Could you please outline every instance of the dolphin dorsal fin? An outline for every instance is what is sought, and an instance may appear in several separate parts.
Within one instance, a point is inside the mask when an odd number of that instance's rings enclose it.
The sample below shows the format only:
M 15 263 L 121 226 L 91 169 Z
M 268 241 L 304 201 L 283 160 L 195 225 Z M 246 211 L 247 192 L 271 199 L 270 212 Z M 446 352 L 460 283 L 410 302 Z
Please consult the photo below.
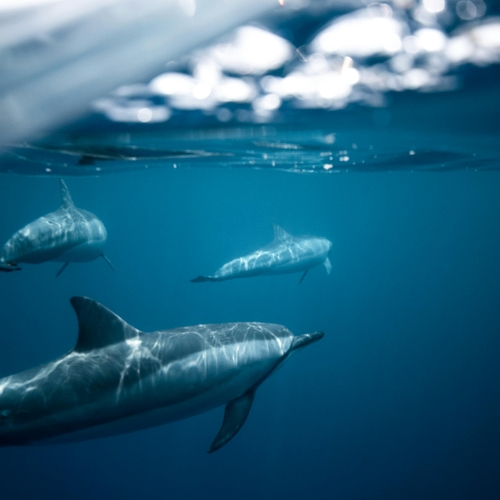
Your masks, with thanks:
M 83 352 L 104 347 L 127 340 L 128 339 L 138 337 L 141 332 L 127 323 L 114 313 L 94 300 L 84 297 L 72 297 L 71 302 L 77 316 L 79 327 L 78 339 L 74 351 Z
M 62 200 L 62 206 L 65 208 L 71 208 L 75 206 L 68 189 L 63 179 L 60 179 L 60 183 Z
M 292 238 L 292 235 L 291 235 L 278 225 L 274 224 L 272 224 L 273 229 L 274 233 L 274 239 L 280 241 L 287 240 Z

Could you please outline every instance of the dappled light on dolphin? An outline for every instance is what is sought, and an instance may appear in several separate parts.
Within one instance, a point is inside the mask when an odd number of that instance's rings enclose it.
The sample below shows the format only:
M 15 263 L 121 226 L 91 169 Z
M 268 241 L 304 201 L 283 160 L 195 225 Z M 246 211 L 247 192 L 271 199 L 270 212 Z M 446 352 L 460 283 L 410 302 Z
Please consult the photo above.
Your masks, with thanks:
M 0 252 L 0 271 L 7 272 L 20 269 L 17 264 L 24 263 L 36 264 L 51 261 L 64 262 L 56 276 L 60 275 L 71 262 L 85 262 L 101 257 L 113 268 L 112 264 L 102 251 L 107 238 L 107 233 L 103 223 L 93 214 L 87 211 L 76 207 L 64 182 L 61 178 L 60 182 L 62 199 L 62 206 L 57 210 L 37 219 L 18 231 L 9 239 Z
M 70 299 L 78 318 L 79 332 L 75 348 L 64 356 L 46 364 L 0 380 L 0 445 L 47 444 L 78 441 L 126 433 L 186 418 L 226 404 L 224 420 L 220 430 L 209 449 L 209 453 L 216 451 L 234 437 L 246 420 L 257 389 L 292 352 L 322 338 L 323 332 L 295 336 L 284 326 L 265 323 L 229 323 L 193 326 L 145 333 L 133 327 L 99 303 L 84 297 Z
M 332 245 L 330 241 L 324 238 L 304 236 L 294 237 L 277 225 L 273 225 L 274 238 L 271 244 L 250 254 L 233 260 L 225 264 L 211 276 L 199 276 L 190 281 L 194 283 L 210 281 L 223 281 L 232 279 L 266 275 L 276 275 L 302 272 L 301 283 L 311 268 L 324 264 L 329 275 L 332 267 L 328 255 Z

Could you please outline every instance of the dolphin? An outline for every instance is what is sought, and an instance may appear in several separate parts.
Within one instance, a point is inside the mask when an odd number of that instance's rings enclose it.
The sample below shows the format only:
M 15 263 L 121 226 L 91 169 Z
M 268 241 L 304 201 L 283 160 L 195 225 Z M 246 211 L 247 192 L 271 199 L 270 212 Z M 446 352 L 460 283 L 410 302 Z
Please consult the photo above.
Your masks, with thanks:
M 257 389 L 264 380 L 276 370 L 291 353 L 323 337 L 323 332 L 294 336 L 285 326 L 262 323 L 232 323 L 200 325 L 146 333 L 139 331 L 99 303 L 84 297 L 72 297 L 71 302 L 78 318 L 79 332 L 75 348 L 60 358 L 39 367 L 0 379 L 0 445 L 7 446 L 71 442 L 126 433 L 189 417 L 226 404 L 223 423 L 208 452 L 214 452 L 226 444 L 242 427 L 248 415 Z
M 92 213 L 75 207 L 65 182 L 61 178 L 60 183 L 62 198 L 62 204 L 59 209 L 35 220 L 15 233 L 7 242 L 0 252 L 0 271 L 8 272 L 22 269 L 17 266 L 21 263 L 40 263 L 50 261 L 65 262 L 56 276 L 60 275 L 71 262 L 85 262 L 101 257 L 112 267 L 111 261 L 103 254 L 103 247 L 107 237 L 107 232 L 102 222 Z
M 221 267 L 211 276 L 199 276 L 190 281 L 194 283 L 210 281 L 223 281 L 232 279 L 265 275 L 276 275 L 303 272 L 299 284 L 302 282 L 310 269 L 323 263 L 329 275 L 332 267 L 328 256 L 332 243 L 324 238 L 304 236 L 294 237 L 277 225 L 272 225 L 274 232 L 274 240 L 267 246 L 248 255 L 234 259 Z

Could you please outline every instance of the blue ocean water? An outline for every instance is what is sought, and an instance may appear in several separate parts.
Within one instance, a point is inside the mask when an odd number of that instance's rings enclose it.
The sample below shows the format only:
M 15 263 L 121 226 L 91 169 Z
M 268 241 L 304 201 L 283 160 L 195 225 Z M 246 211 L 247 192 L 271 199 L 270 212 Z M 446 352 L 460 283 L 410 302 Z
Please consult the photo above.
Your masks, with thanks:
M 281 323 L 297 335 L 322 329 L 326 337 L 294 356 L 259 388 L 249 417 L 239 434 L 216 454 L 205 453 L 222 423 L 223 407 L 184 421 L 116 437 L 67 445 L 0 448 L 0 499 L 76 499 L 103 498 L 235 499 L 495 499 L 500 497 L 500 265 L 500 178 L 498 66 L 464 73 L 464 88 L 451 93 L 389 94 L 387 107 L 373 109 L 354 106 L 336 111 L 286 109 L 272 124 L 216 124 L 200 111 L 178 116 L 176 123 L 121 125 L 93 116 L 43 140 L 15 145 L 0 160 L 0 239 L 2 243 L 22 226 L 60 206 L 59 177 L 64 177 L 76 205 L 100 216 L 109 233 L 106 251 L 116 270 L 112 271 L 103 260 L 71 265 L 56 279 L 60 263 L 24 266 L 21 272 L 0 274 L 0 378 L 45 363 L 74 348 L 78 326 L 68 298 L 79 294 L 96 299 L 144 332 L 202 323 L 257 321 Z M 332 240 L 330 277 L 322 266 L 311 270 L 299 287 L 300 274 L 194 284 L 189 279 L 212 272 L 227 261 L 268 244 L 272 238 L 271 224 L 278 224 L 293 235 L 312 234 Z
M 72 265 L 56 280 L 57 263 L 25 267 L 22 272 L 2 275 L 0 374 L 7 375 L 53 359 L 74 347 L 77 323 L 68 298 L 84 294 L 98 300 L 144 331 L 201 323 L 236 321 L 264 321 L 284 324 L 296 334 L 324 330 L 325 338 L 292 358 L 260 388 L 247 424 L 233 441 L 212 456 L 205 453 L 222 420 L 222 408 L 188 420 L 124 436 L 68 445 L 2 449 L 2 498 L 202 498 L 483 498 L 495 498 L 498 491 L 499 429 L 500 268 L 499 195 L 500 178 L 498 172 L 396 172 L 296 175 L 288 172 L 248 169 L 163 168 L 66 181 L 76 204 L 99 215 L 110 233 L 106 252 L 116 268 L 115 273 L 102 261 Z M 278 223 L 291 233 L 322 235 L 333 241 L 331 276 L 322 267 L 312 270 L 299 287 L 299 275 L 264 277 L 220 283 L 191 284 L 188 279 L 214 270 L 229 259 L 268 243 L 272 237 L 271 223 Z M 18 227 L 60 205 L 56 179 L 3 175 L 1 187 L 2 239 L 7 239 Z

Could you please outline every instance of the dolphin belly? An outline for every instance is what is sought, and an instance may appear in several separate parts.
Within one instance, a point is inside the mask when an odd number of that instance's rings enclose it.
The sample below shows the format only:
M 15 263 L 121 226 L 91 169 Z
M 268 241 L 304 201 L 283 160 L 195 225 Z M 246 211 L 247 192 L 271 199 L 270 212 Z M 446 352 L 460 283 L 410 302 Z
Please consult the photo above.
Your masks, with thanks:
M 19 264 L 20 263 L 33 264 L 37 264 L 49 261 L 56 260 L 60 255 L 62 251 L 58 248 L 38 248 L 31 251 L 25 251 L 21 252 L 13 253 L 9 256 L 7 262 Z
M 190 417 L 225 404 L 238 397 L 267 377 L 275 368 L 283 355 L 283 348 L 291 347 L 291 336 L 282 347 L 274 339 L 249 341 L 202 350 L 163 365 L 146 377 L 139 377 L 135 383 L 127 385 L 128 371 L 137 369 L 126 363 L 113 369 L 114 374 L 108 373 L 117 383 L 100 394 L 96 394 L 83 405 L 68 405 L 58 394 L 52 402 L 52 395 L 47 398 L 43 397 L 31 408 L 31 412 L 37 413 L 36 407 L 40 405 L 61 406 L 60 410 L 25 423 L 4 438 L 3 445 L 46 444 L 72 442 L 127 433 Z M 93 360 L 91 354 L 86 362 L 95 366 L 84 378 L 95 377 L 106 368 L 102 365 L 105 355 Z M 142 346 L 140 341 L 131 342 L 130 360 L 149 352 L 150 346 Z M 72 382 L 67 381 L 66 399 L 76 392 L 71 389 Z M 52 389 L 42 385 L 35 390 L 41 395 Z M 14 379 L 10 379 L 8 386 L 25 386 Z M 55 373 L 51 366 L 42 370 Z M 79 380 L 77 385 L 86 384 L 85 380 Z
M 64 244 L 55 243 L 50 245 L 35 247 L 31 250 L 27 250 L 9 255 L 8 262 L 32 264 L 38 264 L 50 261 L 61 262 L 83 262 L 93 260 L 101 255 L 103 246 L 102 244 L 96 245 L 96 244 L 84 242 L 73 247 L 66 243 Z
M 105 405 L 101 402 L 95 405 L 94 409 L 90 411 L 84 428 L 58 435 L 45 438 L 41 438 L 25 443 L 29 445 L 40 445 L 61 444 L 110 437 L 155 427 L 195 416 L 201 413 L 215 409 L 240 396 L 250 388 L 256 385 L 262 377 L 261 370 L 248 370 L 248 373 L 239 373 L 223 383 L 217 384 L 202 393 L 188 399 L 150 410 L 105 422 L 92 425 L 92 413 L 98 414 L 103 412 Z M 259 367 L 266 372 L 272 371 L 275 363 L 271 366 Z M 115 404 L 114 400 L 110 401 L 111 405 Z M 147 397 L 156 397 L 151 394 Z M 142 405 L 138 401 L 138 406 Z
M 85 262 L 93 260 L 102 255 L 104 246 L 104 241 L 89 241 L 80 244 L 63 252 L 51 260 L 61 262 Z
M 322 255 L 314 255 L 299 259 L 290 259 L 282 264 L 277 264 L 271 267 L 266 268 L 262 270 L 260 274 L 265 275 L 273 275 L 290 274 L 303 271 L 308 270 L 324 262 L 326 256 Z

